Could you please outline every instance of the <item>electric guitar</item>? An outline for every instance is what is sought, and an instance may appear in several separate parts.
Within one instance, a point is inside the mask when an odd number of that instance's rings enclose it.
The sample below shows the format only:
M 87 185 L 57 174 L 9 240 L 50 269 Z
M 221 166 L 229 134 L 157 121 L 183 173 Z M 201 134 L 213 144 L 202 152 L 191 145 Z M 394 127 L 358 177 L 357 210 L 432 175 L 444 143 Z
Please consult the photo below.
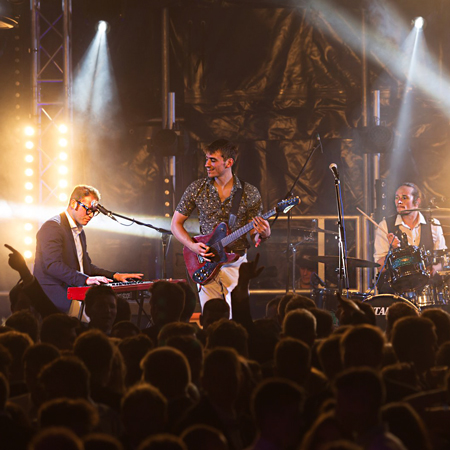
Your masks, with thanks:
M 209 282 L 215 277 L 221 266 L 232 262 L 238 259 L 239 255 L 232 253 L 227 253 L 225 248 L 254 228 L 252 221 L 231 233 L 226 222 L 221 222 L 215 228 L 212 233 L 205 235 L 200 235 L 193 238 L 195 242 L 199 242 L 204 243 L 210 247 L 209 251 L 214 254 L 210 261 L 195 253 L 186 247 L 183 250 L 184 258 L 188 272 L 193 281 L 199 284 L 203 285 Z M 287 213 L 291 208 L 300 203 L 299 197 L 294 197 L 284 200 L 278 203 L 276 207 L 261 216 L 265 219 L 269 218 L 280 212 Z

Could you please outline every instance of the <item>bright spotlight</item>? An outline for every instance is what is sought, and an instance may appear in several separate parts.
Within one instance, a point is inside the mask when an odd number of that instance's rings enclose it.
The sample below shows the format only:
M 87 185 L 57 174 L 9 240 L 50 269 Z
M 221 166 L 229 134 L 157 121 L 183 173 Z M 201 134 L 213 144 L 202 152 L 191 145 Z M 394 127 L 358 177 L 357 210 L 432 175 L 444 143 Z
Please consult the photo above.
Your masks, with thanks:
M 58 142 L 61 147 L 67 147 L 68 143 L 67 139 L 63 138 L 60 138 Z
M 33 184 L 31 182 L 27 182 L 26 184 L 25 182 L 25 189 L 28 190 L 32 190 L 33 188 Z
M 28 127 L 25 127 L 24 131 L 25 135 L 29 136 L 33 136 L 35 132 L 34 128 L 30 126 L 26 126 Z
M 27 223 L 24 225 L 24 229 L 27 231 L 31 231 L 33 229 L 33 225 L 31 223 Z
M 97 26 L 97 30 L 101 33 L 106 33 L 109 29 L 109 24 L 105 21 L 99 21 Z
M 26 155 L 25 160 L 28 164 L 29 163 L 33 162 L 34 158 L 32 155 Z
M 33 241 L 34 240 L 30 237 L 25 237 L 24 239 L 24 243 L 27 245 L 31 245 Z
M 68 129 L 68 128 L 65 124 L 61 124 L 58 128 L 60 133 L 64 134 L 67 133 Z
M 64 161 L 68 159 L 68 154 L 65 152 L 60 152 L 59 157 L 60 159 Z
M 68 185 L 68 184 L 67 180 L 63 179 L 62 178 L 59 182 L 59 186 L 62 188 L 66 188 Z
M 60 166 L 58 170 L 61 175 L 66 175 L 68 172 L 68 168 L 65 166 Z
M 31 204 L 33 201 L 33 197 L 29 195 L 25 197 L 25 201 L 27 204 Z
M 62 193 L 60 194 L 59 195 L 59 199 L 62 203 L 63 202 L 67 201 L 68 197 L 67 194 L 63 193 Z
M 34 143 L 31 141 L 27 141 L 25 144 L 25 146 L 26 148 L 31 150 L 32 149 L 34 148 Z
M 25 175 L 28 176 L 32 176 L 34 172 L 33 171 L 31 168 L 27 168 L 25 171 Z
M 31 259 L 32 257 L 32 252 L 29 250 L 28 250 L 24 252 L 24 257 L 27 259 Z
M 420 30 L 424 28 L 425 22 L 424 18 L 419 16 L 413 20 L 414 27 L 418 30 Z

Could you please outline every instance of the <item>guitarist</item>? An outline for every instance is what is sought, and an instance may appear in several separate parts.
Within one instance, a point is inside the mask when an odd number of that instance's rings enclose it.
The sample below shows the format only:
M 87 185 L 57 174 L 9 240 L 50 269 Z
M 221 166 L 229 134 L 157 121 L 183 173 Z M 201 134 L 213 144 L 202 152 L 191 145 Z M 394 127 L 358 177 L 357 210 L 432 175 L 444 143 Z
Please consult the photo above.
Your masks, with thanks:
M 252 238 L 257 246 L 264 240 L 270 237 L 271 232 L 269 223 L 260 216 L 262 211 L 262 203 L 260 194 L 257 188 L 247 183 L 242 183 L 233 173 L 232 169 L 237 157 L 237 146 L 223 138 L 215 141 L 204 149 L 206 160 L 205 165 L 208 177 L 197 180 L 190 184 L 184 193 L 177 207 L 172 220 L 171 229 L 175 237 L 188 249 L 207 260 L 213 256 L 206 244 L 194 242 L 185 229 L 184 224 L 196 207 L 197 208 L 201 234 L 210 234 L 219 223 L 227 222 L 232 232 L 250 222 L 255 226 L 251 231 Z M 199 296 L 202 309 L 205 303 L 212 298 L 222 298 L 227 301 L 231 308 L 231 293 L 238 281 L 238 274 L 240 265 L 247 260 L 246 252 L 249 245 L 245 234 L 227 247 L 227 252 L 237 253 L 240 258 L 231 263 L 222 265 L 216 277 L 204 285 L 199 286 Z M 233 200 L 236 196 L 235 202 L 240 199 L 235 219 L 232 213 L 237 205 L 232 209 Z

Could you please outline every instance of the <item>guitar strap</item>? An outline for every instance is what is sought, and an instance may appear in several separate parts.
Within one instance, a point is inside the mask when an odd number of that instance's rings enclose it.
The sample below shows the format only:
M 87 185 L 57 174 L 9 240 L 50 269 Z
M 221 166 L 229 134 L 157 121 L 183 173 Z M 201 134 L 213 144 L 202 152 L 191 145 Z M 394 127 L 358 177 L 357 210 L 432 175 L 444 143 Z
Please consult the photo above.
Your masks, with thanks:
M 245 182 L 241 182 L 241 187 L 237 189 L 232 201 L 232 204 L 229 217 L 228 224 L 231 229 L 235 224 L 237 216 L 237 214 L 239 206 L 243 193 L 245 185 Z

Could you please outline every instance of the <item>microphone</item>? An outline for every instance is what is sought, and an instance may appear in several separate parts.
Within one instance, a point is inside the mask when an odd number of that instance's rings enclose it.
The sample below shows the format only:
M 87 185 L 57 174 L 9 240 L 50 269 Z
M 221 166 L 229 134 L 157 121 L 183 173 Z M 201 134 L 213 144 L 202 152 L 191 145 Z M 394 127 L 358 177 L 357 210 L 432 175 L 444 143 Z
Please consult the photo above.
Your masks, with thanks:
M 320 136 L 319 132 L 318 134 L 317 132 L 316 138 L 320 146 L 321 151 L 322 155 L 324 153 L 323 151 L 323 147 L 322 142 Z
M 331 163 L 329 166 L 329 168 L 332 172 L 336 180 L 339 180 L 339 174 L 337 166 L 335 163 Z
M 91 203 L 91 207 L 93 210 L 97 210 L 101 212 L 103 214 L 116 221 L 118 220 L 112 215 L 111 211 L 108 210 L 99 203 L 98 201 L 94 200 Z

